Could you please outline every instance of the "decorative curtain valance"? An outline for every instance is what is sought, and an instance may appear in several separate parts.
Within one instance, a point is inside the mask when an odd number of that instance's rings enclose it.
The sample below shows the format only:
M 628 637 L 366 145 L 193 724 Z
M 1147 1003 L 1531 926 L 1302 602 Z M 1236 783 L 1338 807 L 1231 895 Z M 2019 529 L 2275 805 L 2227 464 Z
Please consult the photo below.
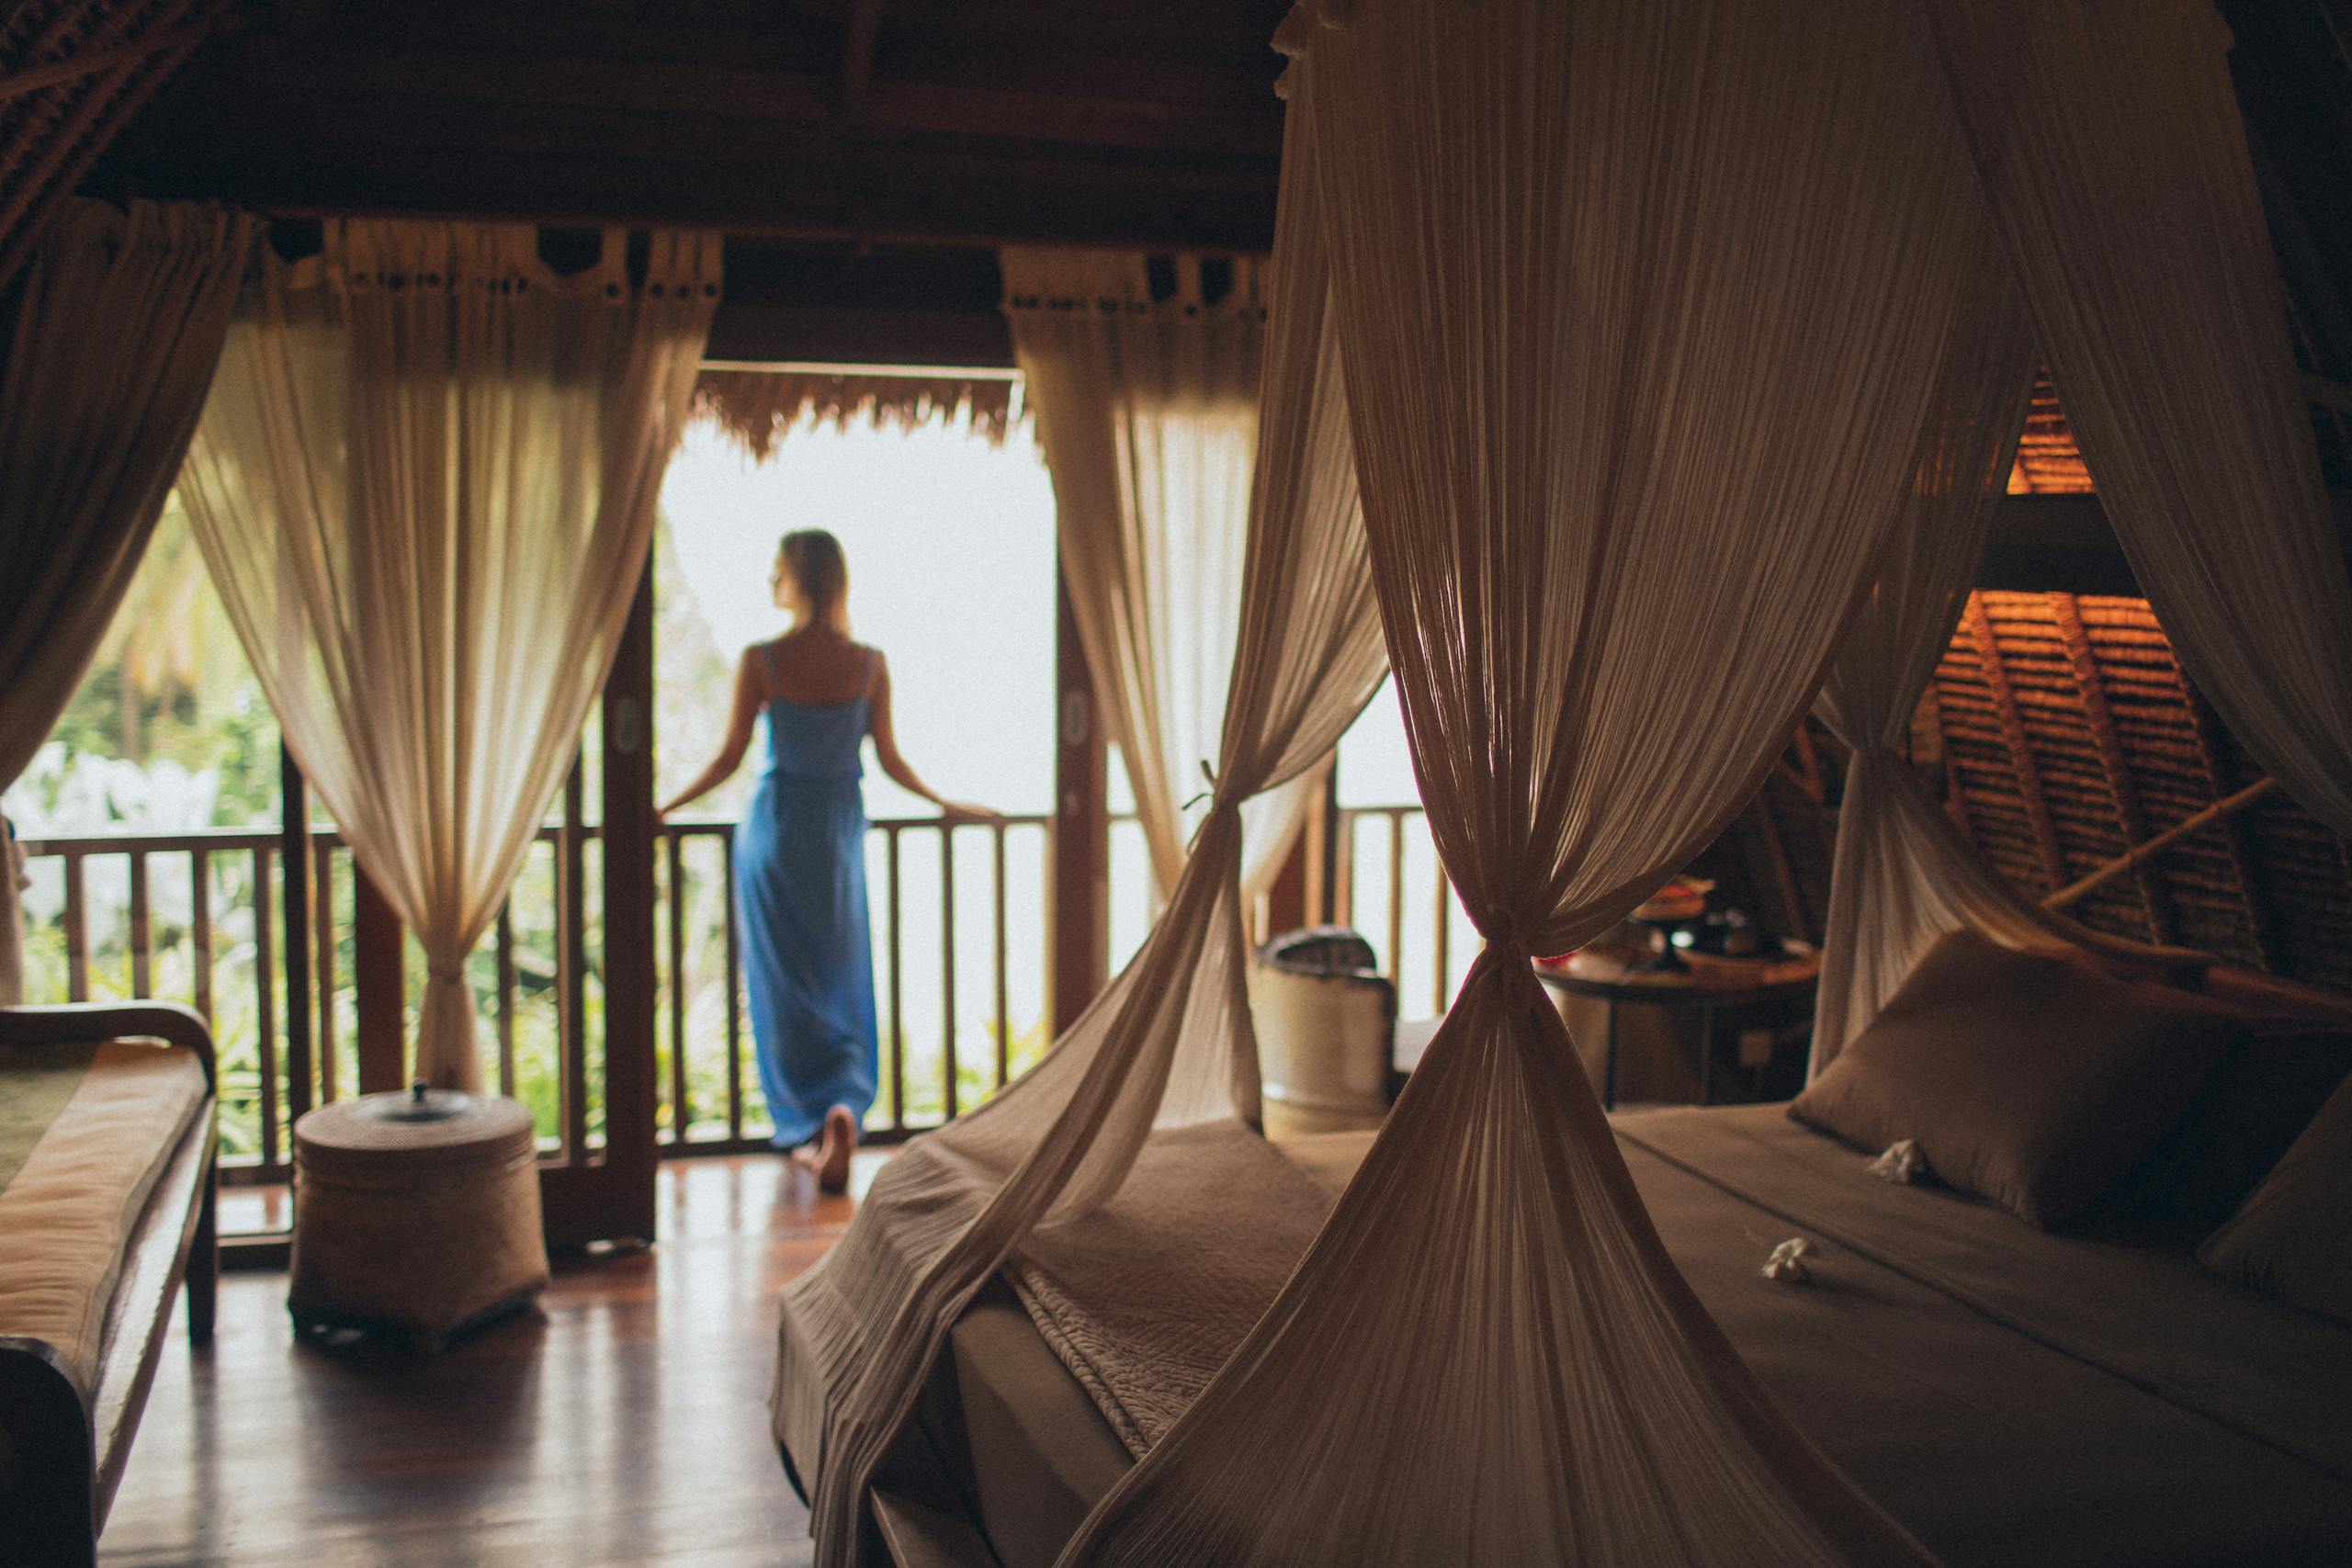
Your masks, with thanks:
M 68 704 L 133 577 L 187 450 L 217 363 L 252 246 L 254 221 L 215 207 L 131 203 L 127 210 L 77 198 L 62 204 L 6 299 L 6 370 L 0 370 L 0 791 L 17 780 Z M 13 866 L 0 865 L 0 1006 L 21 1000 L 21 920 Z
M 428 967 L 414 1070 L 438 1085 L 479 1089 L 472 998 L 462 966 L 503 900 L 572 755 L 645 562 L 660 477 L 683 426 L 719 283 L 717 237 L 657 231 L 640 282 L 630 277 L 621 232 L 610 231 L 587 269 L 560 275 L 542 261 L 531 228 L 356 220 L 328 222 L 322 253 L 290 264 L 269 257 L 228 343 L 182 484 L 191 521 L 216 585 L 295 756 L 366 871 L 424 946 Z
M 776 1438 L 808 1469 L 819 1562 L 837 1565 L 860 1560 L 866 1486 L 901 1429 L 949 1328 L 971 1295 L 1017 1247 L 1048 1256 L 1069 1222 L 1094 1210 L 1122 1186 L 1153 1133 L 1255 1119 L 1256 1047 L 1243 984 L 1242 804 L 1281 787 L 1325 757 L 1380 682 L 1384 665 L 1319 244 L 1311 213 L 1312 185 L 1285 173 L 1263 345 L 1263 415 L 1256 420 L 1239 595 L 1213 801 L 1176 878 L 1167 908 L 1136 958 L 1038 1066 L 985 1106 L 911 1145 L 886 1167 L 840 1244 L 786 1292 L 774 1401 Z M 1038 413 L 1049 457 L 1063 449 L 1049 426 L 1072 406 L 1039 392 Z M 1128 423 L 1148 431 L 1182 427 L 1153 416 Z M 1285 148 L 1286 172 L 1304 149 Z
M 1234 656 L 1259 422 L 1259 377 L 1267 327 L 1261 264 L 1255 260 L 1010 248 L 1001 254 L 1006 308 L 1038 438 L 1053 477 L 1064 579 L 1108 733 L 1121 749 L 1160 895 L 1171 891 L 1184 862 L 1186 841 L 1202 819 Z M 1304 784 L 1248 807 L 1249 882 L 1253 887 L 1277 865 L 1302 819 Z

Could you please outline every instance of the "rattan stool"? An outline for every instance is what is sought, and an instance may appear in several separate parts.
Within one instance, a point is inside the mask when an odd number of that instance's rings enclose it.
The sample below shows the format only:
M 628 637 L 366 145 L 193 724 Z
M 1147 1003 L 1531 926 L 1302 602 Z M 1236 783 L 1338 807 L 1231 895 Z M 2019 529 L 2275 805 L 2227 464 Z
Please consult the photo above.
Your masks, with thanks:
M 296 1211 L 288 1308 L 298 1331 L 350 1327 L 396 1335 L 424 1349 L 528 1306 L 548 1280 L 533 1122 L 529 1110 L 514 1101 L 418 1087 L 406 1093 L 370 1095 L 313 1110 L 293 1126 Z

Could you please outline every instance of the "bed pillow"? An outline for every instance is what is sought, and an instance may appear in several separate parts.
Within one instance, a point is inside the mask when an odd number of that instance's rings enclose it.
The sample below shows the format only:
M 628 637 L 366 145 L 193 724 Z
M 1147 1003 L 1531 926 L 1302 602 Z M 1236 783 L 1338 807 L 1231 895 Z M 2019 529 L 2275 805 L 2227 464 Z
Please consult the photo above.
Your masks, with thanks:
M 2352 1080 L 2337 1090 L 2235 1215 L 2199 1247 L 2199 1259 L 2212 1270 L 2313 1312 L 2352 1324 Z
M 1981 1194 L 2039 1226 L 2062 1224 L 2114 1186 L 2183 1115 L 2244 1030 L 2236 1016 L 2188 992 L 2118 978 L 2061 957 L 2012 951 L 1969 931 L 1947 935 L 1925 954 L 1878 1017 L 1789 1108 L 1792 1117 L 1873 1151 L 1913 1139 L 1933 1175 L 1946 1185 Z

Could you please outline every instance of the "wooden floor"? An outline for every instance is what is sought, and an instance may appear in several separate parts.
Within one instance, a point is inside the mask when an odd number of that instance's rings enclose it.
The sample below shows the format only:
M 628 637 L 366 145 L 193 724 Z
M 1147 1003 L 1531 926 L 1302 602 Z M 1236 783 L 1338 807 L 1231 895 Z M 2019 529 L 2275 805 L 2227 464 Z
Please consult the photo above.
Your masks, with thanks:
M 821 1253 L 851 1213 L 851 1199 L 819 1199 L 807 1175 L 776 1157 L 672 1163 L 661 1172 L 662 1243 L 649 1252 L 560 1262 L 542 1315 L 508 1322 L 433 1359 L 414 1360 L 364 1348 L 332 1351 L 293 1341 L 281 1273 L 232 1273 L 223 1281 L 215 1346 L 192 1356 L 179 1332 L 165 1357 L 101 1547 L 106 1564 L 253 1565 L 256 1568 L 459 1568 L 525 1563 L 575 1568 L 647 1564 L 777 1565 L 809 1562 L 805 1511 L 792 1495 L 768 1438 L 766 1406 L 779 1288 Z M 859 1190 L 882 1156 L 859 1156 Z

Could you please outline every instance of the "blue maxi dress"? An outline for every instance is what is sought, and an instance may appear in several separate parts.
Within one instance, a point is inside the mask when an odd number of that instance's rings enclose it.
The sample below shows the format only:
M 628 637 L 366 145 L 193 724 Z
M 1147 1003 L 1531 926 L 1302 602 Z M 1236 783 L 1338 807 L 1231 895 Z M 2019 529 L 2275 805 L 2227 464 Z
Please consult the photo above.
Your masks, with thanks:
M 815 1139 L 831 1107 L 842 1104 L 862 1123 L 877 1089 L 877 1036 L 865 855 L 866 819 L 861 794 L 861 744 L 868 729 L 868 700 L 863 696 L 842 703 L 808 705 L 776 697 L 766 705 L 770 761 L 734 840 L 741 938 L 760 1077 L 780 1149 Z

